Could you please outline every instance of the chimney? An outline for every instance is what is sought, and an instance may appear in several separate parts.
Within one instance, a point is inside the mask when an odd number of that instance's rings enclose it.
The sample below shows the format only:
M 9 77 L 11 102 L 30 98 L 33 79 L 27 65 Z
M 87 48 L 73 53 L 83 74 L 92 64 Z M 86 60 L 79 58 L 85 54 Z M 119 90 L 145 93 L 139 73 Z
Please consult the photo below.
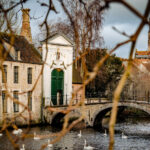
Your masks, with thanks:
M 21 35 L 25 37 L 31 44 L 32 42 L 32 38 L 30 24 L 30 18 L 29 13 L 30 9 L 22 9 L 22 22 Z
M 150 51 L 150 25 L 149 25 L 148 38 L 148 51 Z M 150 22 L 150 17 L 149 19 L 149 24 Z

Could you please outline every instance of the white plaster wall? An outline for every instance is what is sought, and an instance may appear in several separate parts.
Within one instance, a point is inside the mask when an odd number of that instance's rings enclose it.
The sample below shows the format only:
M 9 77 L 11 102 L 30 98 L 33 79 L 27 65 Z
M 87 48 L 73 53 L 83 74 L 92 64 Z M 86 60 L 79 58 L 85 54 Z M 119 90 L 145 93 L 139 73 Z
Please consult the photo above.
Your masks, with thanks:
M 72 94 L 72 70 L 73 52 L 73 46 L 67 41 L 61 36 L 59 37 L 57 37 L 57 38 L 50 41 L 51 44 L 48 44 L 48 52 L 46 49 L 46 44 L 43 44 L 42 49 L 43 49 L 42 52 L 43 60 L 47 59 L 44 66 L 43 79 L 43 95 L 45 98 L 46 103 L 44 104 L 48 105 L 50 104 L 51 94 L 51 73 L 54 69 L 59 68 L 63 70 L 64 72 L 64 95 L 69 95 L 68 100 L 69 100 Z M 60 59 L 58 60 L 56 60 L 56 54 L 58 49 L 59 49 L 60 55 Z M 69 44 L 71 45 L 63 45 L 61 44 Z M 66 103 L 65 99 L 64 102 L 65 103 Z M 46 57 L 47 54 L 47 58 Z M 64 66 L 63 64 L 64 62 Z

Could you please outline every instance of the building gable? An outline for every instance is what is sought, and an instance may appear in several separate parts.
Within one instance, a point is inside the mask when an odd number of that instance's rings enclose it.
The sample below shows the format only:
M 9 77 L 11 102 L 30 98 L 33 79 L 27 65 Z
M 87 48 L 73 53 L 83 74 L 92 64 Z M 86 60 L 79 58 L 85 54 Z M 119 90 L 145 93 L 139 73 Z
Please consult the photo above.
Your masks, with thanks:
M 48 38 L 48 42 L 49 44 L 58 45 L 69 46 L 73 46 L 73 42 L 67 37 L 61 33 L 57 33 L 52 35 Z

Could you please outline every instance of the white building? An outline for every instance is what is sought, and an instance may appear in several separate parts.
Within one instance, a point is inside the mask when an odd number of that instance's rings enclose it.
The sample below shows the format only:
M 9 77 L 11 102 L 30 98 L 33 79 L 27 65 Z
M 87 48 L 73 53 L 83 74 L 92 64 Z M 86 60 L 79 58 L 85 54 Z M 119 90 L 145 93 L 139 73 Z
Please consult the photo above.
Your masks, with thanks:
M 42 60 L 40 55 L 32 44 L 32 42 L 29 18 L 29 9 L 24 9 L 23 12 L 22 30 L 21 35 L 13 35 L 5 33 L 0 33 L 0 71 L 0 126 L 3 124 L 4 120 L 8 123 L 14 123 L 22 125 L 30 123 L 39 123 L 41 119 L 41 115 L 42 93 L 42 76 L 40 74 L 42 67 Z
M 43 43 L 42 50 L 42 58 L 45 63 L 44 62 L 43 82 L 43 96 L 45 99 L 45 105 L 52 105 L 67 104 L 69 100 L 72 96 L 72 73 L 73 53 L 73 42 L 64 35 L 61 33 L 57 33 L 48 38 L 47 47 L 46 49 L 46 43 Z
M 20 36 L 14 35 L 14 42 L 15 43 L 11 44 L 11 35 L 3 33 L 1 33 L 0 38 L 3 39 L 3 42 L 0 42 L 1 48 L 2 46 L 2 51 L 0 59 L 0 61 L 2 64 L 0 67 L 0 124 L 4 120 L 14 121 L 14 123 L 20 124 L 20 125 L 28 123 L 29 119 L 34 123 L 39 123 L 39 122 L 41 118 L 41 114 L 42 84 L 42 77 L 38 78 L 42 67 L 42 63 L 40 54 L 38 54 L 35 48 L 22 36 Z M 6 59 L 5 57 L 6 53 L 8 53 Z M 30 115 L 28 110 L 26 108 L 30 109 Z M 35 89 L 34 87 L 35 83 L 36 85 Z

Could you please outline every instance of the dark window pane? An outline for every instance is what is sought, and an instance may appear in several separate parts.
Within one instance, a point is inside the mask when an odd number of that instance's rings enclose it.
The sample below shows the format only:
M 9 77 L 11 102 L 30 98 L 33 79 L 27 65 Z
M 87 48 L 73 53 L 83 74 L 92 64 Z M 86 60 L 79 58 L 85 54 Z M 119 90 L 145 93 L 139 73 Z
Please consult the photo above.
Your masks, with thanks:
M 32 91 L 28 92 L 28 106 L 31 111 L 32 109 L 32 92 L 30 92 Z
M 28 75 L 28 84 L 32 84 L 32 68 L 28 68 L 27 77 Z
M 2 101 L 3 109 L 3 113 L 7 113 L 7 102 L 6 91 L 2 91 Z
M 18 77 L 19 73 L 18 70 L 19 72 L 19 67 L 18 66 L 14 66 L 14 83 L 18 83 L 19 75 Z
M 14 110 L 14 112 L 19 112 L 19 104 L 16 102 L 14 101 L 19 100 L 18 93 L 18 91 L 14 91 L 13 94 L 14 100 L 13 104 Z
M 7 65 L 3 65 L 3 68 L 4 72 L 2 74 L 2 83 L 8 82 L 7 81 Z

